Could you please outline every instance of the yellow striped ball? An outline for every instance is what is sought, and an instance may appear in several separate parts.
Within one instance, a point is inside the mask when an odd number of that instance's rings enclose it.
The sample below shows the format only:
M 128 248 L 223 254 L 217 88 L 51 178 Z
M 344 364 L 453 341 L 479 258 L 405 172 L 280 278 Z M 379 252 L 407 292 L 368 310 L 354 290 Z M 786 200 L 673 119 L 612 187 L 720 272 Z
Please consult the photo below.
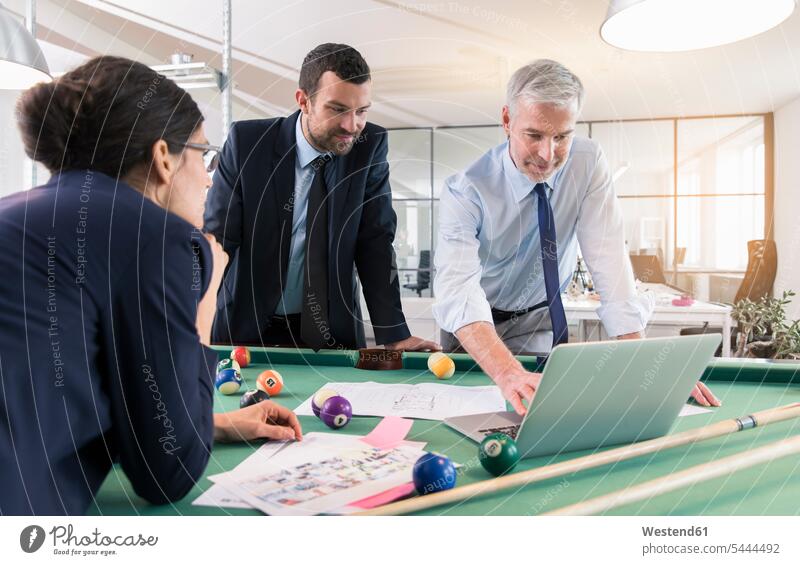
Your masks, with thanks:
M 455 365 L 453 360 L 445 354 L 441 352 L 436 352 L 429 356 L 427 363 L 429 370 L 438 378 L 436 379 L 445 380 L 451 378 L 455 371 Z

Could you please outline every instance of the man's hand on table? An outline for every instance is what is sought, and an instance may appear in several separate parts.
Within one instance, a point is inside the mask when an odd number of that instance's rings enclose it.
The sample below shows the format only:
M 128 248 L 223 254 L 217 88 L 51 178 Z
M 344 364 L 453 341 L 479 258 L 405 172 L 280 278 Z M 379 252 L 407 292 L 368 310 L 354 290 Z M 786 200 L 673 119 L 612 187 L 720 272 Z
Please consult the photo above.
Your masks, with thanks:
M 542 377 L 541 373 L 533 373 L 520 368 L 512 372 L 497 376 L 494 380 L 505 398 L 519 415 L 524 415 L 527 410 L 523 400 L 530 406 L 535 393 L 539 386 Z
M 403 340 L 393 343 L 384 345 L 386 349 L 391 350 L 420 351 L 441 351 L 441 346 L 437 343 L 414 336 L 411 336 Z
M 692 398 L 699 404 L 707 407 L 716 406 L 721 406 L 721 402 L 710 390 L 704 383 L 698 381 L 691 394 Z
M 496 383 L 504 397 L 519 415 L 524 415 L 527 410 L 523 401 L 530 404 L 542 378 L 541 374 L 527 371 L 506 346 L 497 334 L 494 325 L 488 322 L 479 321 L 461 327 L 456 331 L 456 335 L 465 350 L 477 362 L 484 372 Z
M 302 440 L 302 430 L 299 422 L 294 412 L 269 400 L 265 400 L 249 407 L 224 413 L 214 414 L 214 440 L 224 442 L 246 441 L 260 439 L 289 440 Z

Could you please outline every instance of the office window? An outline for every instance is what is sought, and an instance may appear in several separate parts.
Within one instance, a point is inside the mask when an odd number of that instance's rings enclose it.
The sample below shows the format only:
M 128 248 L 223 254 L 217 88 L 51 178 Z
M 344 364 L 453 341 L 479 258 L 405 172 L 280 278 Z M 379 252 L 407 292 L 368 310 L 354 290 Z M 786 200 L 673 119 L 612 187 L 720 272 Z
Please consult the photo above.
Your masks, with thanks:
M 489 126 L 461 127 L 447 127 L 435 129 L 433 133 L 434 145 L 434 198 L 438 199 L 445 179 L 450 176 L 463 170 L 488 151 L 506 140 L 506 136 L 501 125 L 491 125 Z M 575 135 L 589 137 L 589 127 L 587 123 L 577 123 L 575 130 Z
M 673 121 L 658 121 L 593 123 L 591 127 L 592 138 L 599 143 L 608 161 L 615 189 L 622 206 L 625 228 L 625 238 L 629 251 L 634 254 L 655 255 L 663 265 L 670 265 L 672 261 L 672 245 L 674 225 L 673 202 L 674 129 Z
M 432 247 L 432 202 L 428 200 L 396 200 L 393 205 L 397 215 L 397 231 L 394 245 L 402 295 L 431 297 Z
M 505 140 L 505 134 L 500 124 L 491 126 L 438 128 L 434 131 L 434 197 L 438 199 L 446 178 L 463 170 L 488 151 Z
M 764 124 L 761 116 L 689 120 L 678 120 L 678 178 L 677 189 L 678 213 L 677 246 L 686 249 L 682 270 L 715 271 L 727 270 L 743 271 L 747 264 L 747 241 L 764 238 L 765 228 Z
M 393 206 L 397 216 L 397 227 L 394 244 L 401 295 L 410 296 L 431 297 L 433 238 L 431 156 L 432 130 L 428 128 L 389 130 L 389 159 Z
M 747 262 L 747 241 L 764 238 L 766 206 L 764 116 L 705 119 L 692 118 L 583 123 L 576 124 L 576 135 L 592 138 L 600 144 L 607 158 L 624 217 L 626 242 L 631 253 L 658 256 L 669 281 L 677 281 L 678 273 L 743 272 Z M 431 296 L 432 265 L 436 242 L 438 202 L 444 181 L 447 177 L 463 170 L 487 151 L 506 139 L 500 125 L 399 129 L 389 131 L 389 156 L 394 205 L 399 219 L 395 248 L 403 294 L 410 296 Z
M 655 120 L 592 124 L 592 137 L 601 144 L 611 167 L 616 191 L 624 212 L 626 238 L 631 253 L 658 255 L 666 272 L 743 271 L 747 262 L 747 241 L 764 238 L 765 228 L 765 148 L 762 116 L 706 119 Z
M 390 177 L 393 199 L 399 200 L 420 198 L 430 200 L 431 196 L 431 131 L 428 127 L 418 129 L 402 129 L 390 130 L 388 134 L 389 149 L 387 158 L 390 168 Z

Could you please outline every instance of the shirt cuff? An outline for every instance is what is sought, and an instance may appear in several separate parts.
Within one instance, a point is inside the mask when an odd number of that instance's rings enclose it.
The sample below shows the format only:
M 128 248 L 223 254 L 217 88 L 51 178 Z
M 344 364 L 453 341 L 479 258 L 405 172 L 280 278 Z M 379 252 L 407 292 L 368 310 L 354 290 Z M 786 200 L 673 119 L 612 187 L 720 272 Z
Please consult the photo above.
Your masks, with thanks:
M 655 296 L 651 293 L 644 293 L 628 300 L 603 303 L 598 309 L 598 314 L 608 335 L 614 337 L 635 332 L 642 332 L 646 327 L 652 315 L 655 305 Z
M 493 323 L 490 306 L 484 298 L 470 297 L 465 294 L 460 294 L 451 298 L 438 300 L 432 307 L 434 317 L 442 330 L 453 334 L 461 328 L 472 323 L 479 322 Z

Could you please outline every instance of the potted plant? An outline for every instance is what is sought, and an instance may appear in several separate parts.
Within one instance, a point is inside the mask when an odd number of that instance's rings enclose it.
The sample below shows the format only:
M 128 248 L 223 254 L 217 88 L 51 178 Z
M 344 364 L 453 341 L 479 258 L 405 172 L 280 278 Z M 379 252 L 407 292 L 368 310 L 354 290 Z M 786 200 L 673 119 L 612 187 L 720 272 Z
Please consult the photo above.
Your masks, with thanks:
M 781 359 L 800 359 L 800 320 L 786 323 L 786 308 L 795 294 L 792 290 L 786 290 L 781 298 L 763 297 L 755 302 L 745 298 L 734 304 L 731 315 L 738 323 L 736 357 L 755 357 Z

